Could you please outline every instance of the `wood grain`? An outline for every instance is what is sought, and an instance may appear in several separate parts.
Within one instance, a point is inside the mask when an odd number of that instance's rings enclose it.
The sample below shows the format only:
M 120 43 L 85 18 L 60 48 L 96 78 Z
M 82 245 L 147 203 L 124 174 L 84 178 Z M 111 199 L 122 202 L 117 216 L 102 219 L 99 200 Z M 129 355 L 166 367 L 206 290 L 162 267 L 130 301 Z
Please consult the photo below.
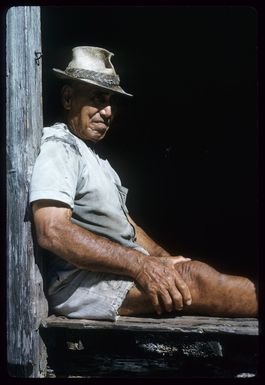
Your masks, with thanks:
M 45 328 L 57 328 L 80 329 L 111 330 L 143 331 L 150 332 L 159 332 L 192 333 L 213 333 L 228 334 L 249 335 L 258 336 L 258 320 L 254 318 L 226 318 L 194 316 L 181 316 L 165 318 L 156 318 L 120 317 L 116 322 L 79 319 L 71 319 L 64 317 L 60 317 L 52 315 L 41 322 L 41 326 Z
M 47 315 L 47 304 L 43 294 L 43 287 L 41 272 L 41 260 L 35 252 L 31 232 L 31 225 L 28 215 L 28 192 L 33 167 L 39 148 L 42 126 L 42 81 L 41 62 L 37 63 L 35 52 L 41 52 L 40 11 L 39 7 L 22 6 L 9 8 L 6 17 L 6 95 L 7 159 L 7 346 L 7 357 L 10 375 L 22 377 L 40 377 L 46 368 L 45 350 L 38 333 L 38 327 L 41 319 Z

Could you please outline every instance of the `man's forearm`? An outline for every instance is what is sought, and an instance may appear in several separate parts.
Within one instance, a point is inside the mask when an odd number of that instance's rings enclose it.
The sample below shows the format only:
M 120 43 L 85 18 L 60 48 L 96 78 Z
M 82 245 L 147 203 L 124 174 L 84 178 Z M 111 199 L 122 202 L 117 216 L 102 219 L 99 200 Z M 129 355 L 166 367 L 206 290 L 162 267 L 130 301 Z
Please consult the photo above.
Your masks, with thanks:
M 43 237 L 39 237 L 41 246 L 51 251 L 79 268 L 94 271 L 109 272 L 128 276 L 135 278 L 139 272 L 146 256 L 138 251 L 128 248 L 97 235 L 81 227 L 69 222 L 65 224 L 57 224 L 49 229 L 49 236 Z

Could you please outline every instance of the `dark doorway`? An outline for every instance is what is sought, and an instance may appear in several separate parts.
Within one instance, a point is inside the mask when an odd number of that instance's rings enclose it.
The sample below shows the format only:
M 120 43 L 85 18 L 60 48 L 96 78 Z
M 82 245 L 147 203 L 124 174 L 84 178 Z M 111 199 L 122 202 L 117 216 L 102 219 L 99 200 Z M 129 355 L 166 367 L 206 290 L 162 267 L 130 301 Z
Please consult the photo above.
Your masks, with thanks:
M 80 45 L 92 45 L 106 48 L 116 54 L 112 60 L 120 76 L 122 88 L 135 95 L 133 99 L 122 103 L 120 112 L 106 140 L 98 145 L 98 152 L 107 157 L 119 174 L 124 185 L 129 188 L 127 205 L 132 217 L 159 243 L 172 253 L 188 255 L 207 261 L 219 269 L 228 273 L 255 276 L 257 272 L 257 128 L 256 13 L 251 7 L 124 7 L 42 7 L 42 22 L 44 109 L 44 122 L 49 125 L 55 117 L 55 109 L 57 97 L 56 82 L 51 72 L 52 67 L 64 69 L 69 61 L 71 48 Z

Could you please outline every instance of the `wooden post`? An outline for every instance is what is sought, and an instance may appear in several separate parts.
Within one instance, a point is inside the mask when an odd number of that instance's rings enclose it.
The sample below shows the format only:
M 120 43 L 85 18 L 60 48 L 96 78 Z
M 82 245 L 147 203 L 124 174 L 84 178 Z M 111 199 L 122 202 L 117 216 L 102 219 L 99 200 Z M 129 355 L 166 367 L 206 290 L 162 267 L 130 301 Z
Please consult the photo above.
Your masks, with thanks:
M 33 166 L 38 152 L 42 127 L 42 91 L 41 60 L 36 60 L 40 56 L 41 48 L 40 7 L 21 6 L 8 9 L 6 20 L 6 55 L 7 96 L 6 101 L 7 117 L 7 256 L 7 357 L 10 376 L 20 377 L 44 377 L 46 368 L 46 355 L 44 345 L 39 335 L 39 325 L 42 318 L 47 316 L 47 302 L 43 293 L 43 283 L 41 273 L 41 259 L 34 251 L 31 229 L 31 225 L 27 217 L 28 190 Z

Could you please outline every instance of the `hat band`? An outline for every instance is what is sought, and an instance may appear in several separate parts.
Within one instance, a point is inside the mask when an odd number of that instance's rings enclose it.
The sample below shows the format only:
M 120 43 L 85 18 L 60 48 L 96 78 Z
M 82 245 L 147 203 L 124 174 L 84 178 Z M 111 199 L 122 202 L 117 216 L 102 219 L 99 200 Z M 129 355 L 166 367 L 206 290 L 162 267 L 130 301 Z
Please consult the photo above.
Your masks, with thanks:
M 118 86 L 120 80 L 118 75 L 113 75 L 105 74 L 89 70 L 74 68 L 67 68 L 64 72 L 78 79 L 85 79 L 95 81 L 99 83 L 103 86 L 109 87 L 110 86 Z

